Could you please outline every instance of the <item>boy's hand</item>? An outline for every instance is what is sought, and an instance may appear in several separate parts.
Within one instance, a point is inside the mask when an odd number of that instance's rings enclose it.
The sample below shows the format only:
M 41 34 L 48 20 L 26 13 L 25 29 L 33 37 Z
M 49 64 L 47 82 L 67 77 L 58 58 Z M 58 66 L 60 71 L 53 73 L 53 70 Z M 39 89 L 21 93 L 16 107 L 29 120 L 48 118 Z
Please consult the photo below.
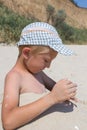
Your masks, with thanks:
M 66 100 L 71 100 L 69 99 L 74 100 L 75 98 L 77 87 L 78 86 L 74 83 L 73 83 L 70 81 L 66 79 L 64 79 L 59 81 L 58 81 L 53 88 L 50 94 L 51 94 L 52 100 L 53 100 L 55 104 L 61 102 L 62 102 Z

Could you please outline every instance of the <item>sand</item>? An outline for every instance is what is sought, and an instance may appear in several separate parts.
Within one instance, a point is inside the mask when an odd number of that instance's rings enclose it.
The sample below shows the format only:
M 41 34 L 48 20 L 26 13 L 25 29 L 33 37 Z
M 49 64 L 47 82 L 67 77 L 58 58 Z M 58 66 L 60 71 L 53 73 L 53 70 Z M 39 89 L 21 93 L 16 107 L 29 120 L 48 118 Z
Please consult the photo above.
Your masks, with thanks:
M 77 83 L 78 86 L 77 97 L 80 101 L 78 103 L 72 102 L 69 104 L 58 104 L 51 108 L 43 114 L 36 120 L 24 127 L 20 128 L 20 130 L 29 130 L 27 129 L 34 130 L 45 130 L 43 129 L 50 130 L 86 130 L 87 128 L 87 79 L 86 81 L 87 77 L 87 46 L 85 45 L 68 45 L 69 47 L 75 51 L 75 55 L 71 56 L 66 56 L 58 55 L 54 61 L 52 63 L 51 67 L 48 69 L 43 70 L 49 75 L 49 76 L 57 81 L 64 78 L 67 78 L 71 80 L 76 83 Z M 15 46 L 7 46 L 0 45 L 0 104 L 2 101 L 4 85 L 4 79 L 6 74 L 12 67 L 15 63 L 17 58 L 18 52 L 17 47 Z M 42 96 L 40 95 L 36 95 L 32 93 L 33 94 L 26 94 L 22 95 L 23 104 L 29 103 L 27 101 L 27 97 L 32 101 L 31 97 L 34 97 L 35 100 L 40 98 Z M 0 130 L 2 130 L 1 124 L 1 120 L 0 123 Z M 0 106 L 1 108 L 1 104 Z

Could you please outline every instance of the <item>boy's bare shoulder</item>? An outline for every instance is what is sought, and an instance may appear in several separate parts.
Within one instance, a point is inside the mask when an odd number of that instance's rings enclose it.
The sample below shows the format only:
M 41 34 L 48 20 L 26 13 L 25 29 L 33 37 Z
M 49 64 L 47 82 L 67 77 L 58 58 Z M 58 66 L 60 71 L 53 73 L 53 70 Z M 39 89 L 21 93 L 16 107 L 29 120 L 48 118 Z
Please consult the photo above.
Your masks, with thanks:
M 5 79 L 5 83 L 12 84 L 12 83 L 19 84 L 20 84 L 21 78 L 21 74 L 13 69 L 7 73 Z

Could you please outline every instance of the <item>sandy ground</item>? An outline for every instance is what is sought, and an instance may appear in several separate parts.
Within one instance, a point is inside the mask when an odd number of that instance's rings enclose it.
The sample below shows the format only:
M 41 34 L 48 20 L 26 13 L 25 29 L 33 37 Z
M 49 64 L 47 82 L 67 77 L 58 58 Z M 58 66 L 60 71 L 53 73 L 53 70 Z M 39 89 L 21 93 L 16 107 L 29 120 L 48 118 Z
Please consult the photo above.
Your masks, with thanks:
M 57 81 L 64 78 L 67 78 L 71 80 L 76 83 L 77 83 L 78 86 L 77 97 L 78 98 L 80 99 L 80 102 L 76 104 L 78 107 L 78 111 L 76 107 L 75 110 L 76 111 L 69 112 L 68 117 L 63 111 L 59 112 L 58 113 L 59 118 L 61 118 L 61 120 L 60 124 L 66 124 L 63 129 L 63 126 L 64 125 L 53 124 L 57 126 L 49 127 L 50 124 L 48 122 L 48 129 L 51 130 L 86 130 L 87 128 L 87 46 L 85 45 L 68 45 L 69 47 L 75 51 L 75 55 L 71 56 L 66 56 L 58 55 L 54 61 L 53 62 L 50 68 L 45 70 L 46 73 L 51 77 Z M 2 46 L 1 44 L 0 49 L 0 102 L 2 101 L 4 84 L 4 79 L 6 74 L 12 67 L 16 61 L 18 53 L 17 47 L 15 46 Z M 53 118 L 53 120 L 56 120 L 50 115 L 52 117 L 47 117 L 48 115 L 46 117 L 45 115 L 45 121 L 46 123 L 50 119 L 50 122 L 53 122 L 50 118 Z M 77 123 L 75 125 L 75 121 L 74 119 L 75 115 L 77 117 L 78 115 L 78 119 L 75 118 Z M 39 130 L 39 126 L 35 129 L 34 127 L 34 130 Z M 45 127 L 40 129 L 40 130 L 44 130 L 46 126 L 43 126 Z M 28 128 L 24 128 L 23 130 L 28 130 Z M 59 121 L 58 116 L 56 119 Z M 57 111 L 56 113 L 55 117 L 57 115 Z M 61 110 L 63 109 L 60 106 Z M 39 122 L 40 124 L 40 120 L 39 118 Z M 67 123 L 68 120 L 69 121 L 68 124 Z M 67 118 L 67 120 L 66 121 L 66 116 Z M 71 125 L 72 127 L 72 128 L 70 127 Z M 60 114 L 61 112 L 61 116 Z M 33 130 L 33 128 L 31 129 Z M 68 114 L 68 111 L 67 112 Z

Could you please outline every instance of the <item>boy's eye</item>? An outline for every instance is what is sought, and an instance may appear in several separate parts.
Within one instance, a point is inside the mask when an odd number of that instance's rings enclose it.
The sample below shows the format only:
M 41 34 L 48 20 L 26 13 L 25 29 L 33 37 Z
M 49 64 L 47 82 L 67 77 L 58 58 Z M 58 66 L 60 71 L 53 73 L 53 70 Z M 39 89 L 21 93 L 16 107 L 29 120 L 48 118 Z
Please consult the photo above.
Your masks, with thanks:
M 44 61 L 47 63 L 48 63 L 48 60 L 45 59 Z
M 49 61 L 45 59 L 44 61 L 47 63 Z

